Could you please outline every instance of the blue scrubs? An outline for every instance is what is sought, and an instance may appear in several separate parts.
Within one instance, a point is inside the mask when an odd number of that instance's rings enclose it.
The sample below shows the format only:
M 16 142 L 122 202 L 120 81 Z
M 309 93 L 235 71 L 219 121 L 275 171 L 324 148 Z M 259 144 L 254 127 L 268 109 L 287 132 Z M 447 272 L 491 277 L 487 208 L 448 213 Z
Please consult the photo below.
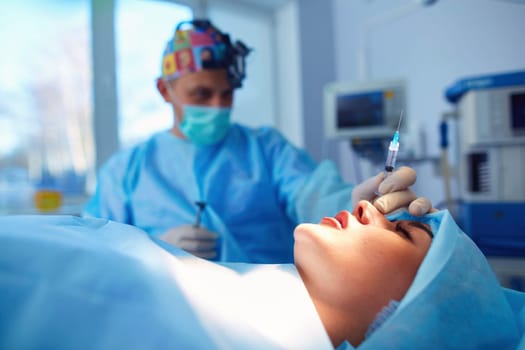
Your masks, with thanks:
M 189 142 L 176 137 L 167 131 L 159 133 L 144 143 L 114 155 L 100 171 L 96 192 L 85 208 L 84 215 L 105 218 L 139 227 L 151 235 L 157 236 L 174 227 L 194 223 L 197 213 L 196 201 L 205 201 L 207 205 L 200 223 L 211 231 L 219 233 L 220 241 L 219 261 L 280 263 L 293 261 L 293 230 L 299 222 L 318 222 L 323 216 L 332 215 L 343 209 L 351 209 L 351 192 L 354 187 L 343 182 L 334 164 L 330 162 L 317 163 L 305 152 L 293 146 L 277 130 L 270 128 L 251 129 L 234 123 L 224 140 L 214 146 L 196 147 Z

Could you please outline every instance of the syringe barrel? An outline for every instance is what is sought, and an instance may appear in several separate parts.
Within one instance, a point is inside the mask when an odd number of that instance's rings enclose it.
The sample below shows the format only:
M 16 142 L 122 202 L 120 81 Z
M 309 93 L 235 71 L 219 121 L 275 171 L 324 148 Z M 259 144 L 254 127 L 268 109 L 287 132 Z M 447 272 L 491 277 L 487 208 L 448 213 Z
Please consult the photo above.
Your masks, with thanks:
M 394 170 L 398 151 L 399 147 L 399 143 L 395 143 L 395 145 L 392 141 L 390 144 L 386 162 L 385 165 L 385 169 L 387 172 L 391 172 Z

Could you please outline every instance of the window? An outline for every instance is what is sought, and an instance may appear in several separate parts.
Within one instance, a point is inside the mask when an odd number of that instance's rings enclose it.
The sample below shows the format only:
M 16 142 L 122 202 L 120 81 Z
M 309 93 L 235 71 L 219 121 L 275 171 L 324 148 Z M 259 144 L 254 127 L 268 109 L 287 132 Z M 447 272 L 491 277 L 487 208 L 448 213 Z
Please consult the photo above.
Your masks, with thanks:
M 0 13 L 9 14 L 3 18 L 0 27 L 0 41 L 2 45 L 2 57 L 0 63 L 0 168 L 0 213 L 22 212 L 32 207 L 32 196 L 34 189 L 51 187 L 71 195 L 83 193 L 85 188 L 86 174 L 93 170 L 94 151 L 91 123 L 92 108 L 91 103 L 91 78 L 89 4 L 87 0 L 30 0 L 22 2 L 8 1 L 0 2 Z
M 135 0 L 121 0 L 116 3 L 116 60 L 119 118 L 119 130 L 120 146 L 125 147 L 135 144 L 149 137 L 156 131 L 170 128 L 173 123 L 173 113 L 171 107 L 165 103 L 156 88 L 156 80 L 160 74 L 162 53 L 168 40 L 173 33 L 178 22 L 192 19 L 192 11 L 188 6 L 167 2 Z
M 118 148 L 124 148 L 142 141 L 155 132 L 173 126 L 173 113 L 170 105 L 166 104 L 156 90 L 156 80 L 160 72 L 162 51 L 178 21 L 193 19 L 193 6 L 198 13 L 208 13 L 212 21 L 222 30 L 231 34 L 233 39 L 239 39 L 255 49 L 248 58 L 247 77 L 244 87 L 236 93 L 233 120 L 252 126 L 275 124 L 276 110 L 272 17 L 269 11 L 262 10 L 257 6 L 234 6 L 229 2 L 204 3 L 190 0 L 178 1 L 132 0 L 26 0 L 22 1 L 0 1 L 0 13 L 10 14 L 0 22 L 0 39 L 2 43 L 2 54 L 0 60 L 0 183 L 0 214 L 35 212 L 33 197 L 36 189 L 53 189 L 63 194 L 65 202 L 59 213 L 78 213 L 87 196 L 94 188 L 96 167 Z M 115 63 L 106 46 L 112 47 L 115 38 Z M 96 69 L 93 73 L 92 51 L 97 55 Z M 96 111 L 92 103 L 95 96 L 97 101 Z M 116 71 L 116 85 L 113 78 Z M 95 6 L 97 11 L 90 13 Z

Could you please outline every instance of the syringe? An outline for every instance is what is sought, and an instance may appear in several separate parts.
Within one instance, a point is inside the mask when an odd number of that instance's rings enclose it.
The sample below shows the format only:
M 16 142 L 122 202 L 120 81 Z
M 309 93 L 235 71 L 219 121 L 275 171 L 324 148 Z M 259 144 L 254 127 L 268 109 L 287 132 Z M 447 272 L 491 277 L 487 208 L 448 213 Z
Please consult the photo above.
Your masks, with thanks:
M 397 129 L 394 134 L 393 138 L 390 142 L 388 150 L 388 155 L 385 164 L 386 177 L 387 176 L 394 170 L 397 156 L 399 149 L 399 131 L 401 122 L 403 115 L 403 109 L 400 114 L 400 118 L 398 124 Z

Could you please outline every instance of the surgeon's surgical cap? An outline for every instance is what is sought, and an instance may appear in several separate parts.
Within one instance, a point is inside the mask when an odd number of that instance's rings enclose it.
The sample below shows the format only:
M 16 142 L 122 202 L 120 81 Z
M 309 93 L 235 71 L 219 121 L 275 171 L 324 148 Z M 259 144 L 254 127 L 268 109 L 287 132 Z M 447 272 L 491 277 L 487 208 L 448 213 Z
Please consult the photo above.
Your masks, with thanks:
M 167 43 L 164 51 L 162 60 L 161 77 L 167 80 L 172 80 L 190 72 L 195 72 L 204 69 L 215 69 L 222 68 L 226 69 L 228 76 L 228 80 L 233 88 L 237 88 L 242 86 L 242 82 L 245 77 L 245 57 L 249 54 L 250 50 L 242 42 L 238 41 L 232 44 L 228 34 L 222 33 L 207 20 L 193 20 L 179 23 L 176 28 L 174 35 Z M 190 28 L 185 27 L 190 24 Z

